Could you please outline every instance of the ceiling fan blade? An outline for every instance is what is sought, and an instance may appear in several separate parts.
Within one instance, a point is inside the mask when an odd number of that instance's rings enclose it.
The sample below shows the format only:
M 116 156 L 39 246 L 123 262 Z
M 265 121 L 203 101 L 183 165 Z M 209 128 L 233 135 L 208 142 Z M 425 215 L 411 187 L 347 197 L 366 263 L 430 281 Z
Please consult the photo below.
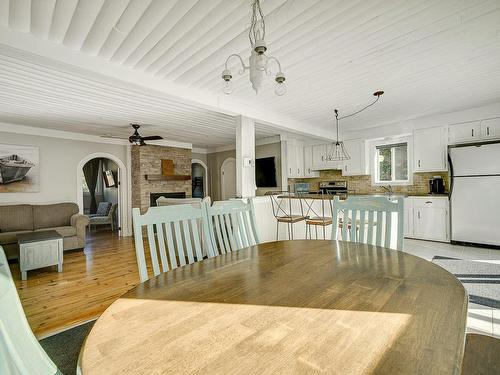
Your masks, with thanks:
M 143 140 L 160 140 L 164 139 L 163 137 L 159 136 L 145 136 L 147 137 L 142 137 Z
M 118 139 L 126 139 L 124 140 L 128 139 L 128 137 L 116 136 L 108 134 L 100 134 L 102 135 L 98 135 L 103 138 Z

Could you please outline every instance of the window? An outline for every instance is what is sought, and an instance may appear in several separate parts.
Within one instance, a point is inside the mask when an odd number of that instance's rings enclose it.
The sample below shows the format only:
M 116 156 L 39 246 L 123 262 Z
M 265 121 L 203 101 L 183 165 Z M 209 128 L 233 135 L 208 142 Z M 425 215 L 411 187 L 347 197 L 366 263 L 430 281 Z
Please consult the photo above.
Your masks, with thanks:
M 375 184 L 407 184 L 411 183 L 410 179 L 409 166 L 408 162 L 409 158 L 409 151 L 408 142 L 399 142 L 401 143 L 379 144 L 375 146 L 374 165 L 374 180 Z

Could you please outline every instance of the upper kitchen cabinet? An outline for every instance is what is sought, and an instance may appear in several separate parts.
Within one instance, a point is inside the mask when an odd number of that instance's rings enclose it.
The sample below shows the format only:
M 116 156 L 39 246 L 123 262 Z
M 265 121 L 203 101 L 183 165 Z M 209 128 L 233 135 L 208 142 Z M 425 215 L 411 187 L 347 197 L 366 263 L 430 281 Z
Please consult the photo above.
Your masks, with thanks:
M 366 160 L 366 141 L 360 139 L 350 140 L 344 141 L 344 145 L 351 159 L 341 162 L 342 175 L 345 176 L 361 175 L 365 175 L 369 174 L 368 168 L 368 163 Z
M 312 161 L 314 169 L 319 170 L 325 169 L 326 163 L 325 158 L 327 146 L 326 144 L 319 144 L 321 145 L 316 145 L 312 146 Z
M 451 125 L 449 128 L 449 144 L 454 144 L 472 142 L 478 142 L 481 138 L 481 123 L 478 121 L 474 122 L 470 122 L 461 124 Z
M 500 138 L 500 118 L 495 118 L 497 119 L 493 119 L 485 120 L 481 121 L 481 135 L 482 139 L 486 140 L 491 139 L 496 139 Z
M 414 167 L 413 165 L 414 172 L 428 172 L 447 171 L 447 127 L 435 127 L 431 128 L 415 130 L 413 135 L 414 151 Z
M 304 177 L 304 151 L 302 142 L 295 140 L 291 139 L 287 141 L 287 176 L 290 178 L 297 178 Z
M 341 169 L 341 165 L 337 162 L 327 161 L 326 156 L 332 145 L 330 142 L 329 144 L 313 145 L 312 149 L 313 169 L 318 170 Z
M 319 177 L 319 173 L 318 171 L 314 169 L 313 150 L 313 146 L 304 146 L 303 150 L 304 152 L 304 177 L 307 178 Z

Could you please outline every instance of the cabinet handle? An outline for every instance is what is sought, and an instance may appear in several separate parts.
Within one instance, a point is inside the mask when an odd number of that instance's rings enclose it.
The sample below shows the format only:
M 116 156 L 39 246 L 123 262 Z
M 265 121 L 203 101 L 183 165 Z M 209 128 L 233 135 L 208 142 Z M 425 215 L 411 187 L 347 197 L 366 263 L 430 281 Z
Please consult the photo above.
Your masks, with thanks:
M 449 239 L 448 230 L 448 212 L 446 209 L 445 214 L 445 233 L 446 237 L 445 237 L 447 241 Z
M 345 164 L 345 170 L 347 173 L 348 168 L 347 164 L 346 166 Z
M 434 202 L 431 201 L 427 201 L 424 203 L 428 204 L 432 204 Z
M 487 133 L 488 137 L 490 134 L 489 130 L 489 126 L 487 126 Z
M 311 171 L 310 168 L 308 168 L 308 172 L 310 175 Z
M 420 211 L 417 212 L 418 219 L 420 219 Z
M 297 169 L 297 173 L 300 174 L 300 171 L 301 170 Z
M 474 137 L 474 129 L 471 130 L 472 134 L 472 137 Z
M 324 161 L 324 156 L 321 156 L 321 160 Z
M 418 161 L 418 167 L 422 166 L 421 165 L 421 163 L 419 159 Z
M 292 173 L 292 169 L 290 167 L 289 171 L 291 171 L 289 173 L 291 174 Z

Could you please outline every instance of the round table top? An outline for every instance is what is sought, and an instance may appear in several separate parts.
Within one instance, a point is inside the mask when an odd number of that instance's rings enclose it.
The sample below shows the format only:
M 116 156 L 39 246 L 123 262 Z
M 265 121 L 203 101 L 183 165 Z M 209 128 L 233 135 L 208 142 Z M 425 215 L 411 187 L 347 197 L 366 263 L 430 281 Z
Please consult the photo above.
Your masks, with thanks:
M 162 274 L 139 285 L 113 303 L 96 322 L 82 350 L 82 366 L 83 374 L 260 374 L 326 373 L 345 374 L 373 373 L 388 374 L 460 374 L 463 354 L 467 308 L 467 293 L 455 277 L 435 264 L 405 253 L 369 245 L 345 242 L 313 240 L 295 240 L 266 243 L 209 259 Z

